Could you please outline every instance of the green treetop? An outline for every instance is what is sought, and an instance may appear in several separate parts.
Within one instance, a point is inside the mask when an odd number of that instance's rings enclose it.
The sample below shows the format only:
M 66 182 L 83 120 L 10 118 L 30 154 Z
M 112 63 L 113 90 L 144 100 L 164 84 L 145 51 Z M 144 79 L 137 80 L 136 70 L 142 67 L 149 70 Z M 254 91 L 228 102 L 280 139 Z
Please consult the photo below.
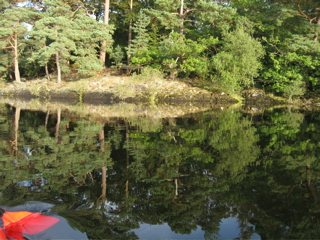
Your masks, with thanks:
M 35 26 L 31 33 L 32 36 L 41 44 L 37 46 L 37 51 L 34 52 L 32 59 L 38 61 L 43 65 L 47 64 L 54 55 L 57 71 L 57 83 L 61 82 L 61 73 L 70 71 L 70 60 L 76 66 L 79 73 L 87 73 L 96 70 L 101 70 L 102 68 L 101 64 L 98 58 L 96 50 L 98 46 L 99 41 L 107 40 L 107 50 L 110 50 L 113 42 L 111 36 L 112 29 L 107 25 L 98 22 L 86 15 L 84 11 L 81 9 L 73 11 L 69 5 L 65 4 L 50 7 L 44 15 L 42 19 L 36 22 Z
M 226 91 L 240 90 L 253 84 L 253 78 L 258 76 L 258 71 L 262 66 L 259 60 L 264 54 L 263 48 L 259 41 L 250 36 L 252 29 L 251 23 L 245 18 L 240 18 L 237 23 L 236 29 L 226 34 L 224 38 L 222 50 L 218 54 L 213 57 L 213 61 L 217 74 L 214 79 L 216 82 L 220 83 Z
M 11 8 L 5 8 L 2 13 L 0 19 L 0 49 L 2 49 L 1 55 L 6 54 L 9 60 L 13 62 L 14 69 L 15 81 L 19 82 L 21 81 L 20 77 L 19 64 L 19 57 L 24 45 L 23 44 L 25 35 L 27 31 L 26 23 L 28 22 L 31 12 L 32 13 L 31 9 L 23 7 L 13 7 Z M 2 61 L 0 64 L 6 66 L 6 62 Z

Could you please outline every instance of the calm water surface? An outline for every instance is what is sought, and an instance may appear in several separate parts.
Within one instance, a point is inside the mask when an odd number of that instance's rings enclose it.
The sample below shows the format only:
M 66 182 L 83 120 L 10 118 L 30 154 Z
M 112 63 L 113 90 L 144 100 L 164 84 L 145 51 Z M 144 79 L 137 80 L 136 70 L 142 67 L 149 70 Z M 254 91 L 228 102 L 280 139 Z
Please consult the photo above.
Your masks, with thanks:
M 58 223 L 37 235 L 25 237 L 37 239 L 216 239 L 312 239 L 320 237 L 320 209 L 318 204 L 320 171 L 320 112 L 300 111 L 286 108 L 256 113 L 248 111 L 227 109 L 191 114 L 185 117 L 167 118 L 140 116 L 136 117 L 98 118 L 71 113 L 60 109 L 48 111 L 30 111 L 8 105 L 0 105 L 0 138 L 1 144 L 0 169 L 0 206 L 9 211 L 21 211 L 42 212 L 60 219 Z

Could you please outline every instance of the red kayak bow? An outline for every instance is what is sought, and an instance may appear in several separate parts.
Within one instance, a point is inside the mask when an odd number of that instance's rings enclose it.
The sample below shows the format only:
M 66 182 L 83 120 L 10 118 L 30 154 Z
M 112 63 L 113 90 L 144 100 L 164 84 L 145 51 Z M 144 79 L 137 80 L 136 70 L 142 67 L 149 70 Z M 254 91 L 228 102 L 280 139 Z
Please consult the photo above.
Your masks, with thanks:
M 18 212 L 11 212 L 5 211 L 1 208 L 0 212 L 0 216 L 2 212 L 2 218 L 4 230 L 0 229 L 0 239 L 8 239 L 8 238 L 20 240 L 25 239 L 22 234 L 34 235 L 43 231 L 47 229 L 57 223 L 60 219 L 51 216 L 43 215 L 40 213 L 33 213 L 24 211 Z

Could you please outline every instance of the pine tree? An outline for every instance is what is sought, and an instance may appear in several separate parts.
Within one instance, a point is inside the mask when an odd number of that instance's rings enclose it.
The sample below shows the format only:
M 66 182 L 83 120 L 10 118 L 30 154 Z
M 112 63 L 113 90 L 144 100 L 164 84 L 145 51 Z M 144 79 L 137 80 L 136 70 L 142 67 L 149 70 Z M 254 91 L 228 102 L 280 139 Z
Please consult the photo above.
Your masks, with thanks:
M 11 8 L 4 9 L 4 12 L 0 16 L 0 47 L 4 52 L 2 53 L 11 54 L 7 56 L 13 59 L 12 60 L 14 68 L 15 81 L 20 82 L 19 57 L 21 52 L 23 48 L 24 37 L 27 32 L 27 28 L 25 24 L 29 19 L 31 12 L 30 8 L 20 7 L 13 7 Z M 2 65 L 6 66 L 6 62 L 1 62 Z
M 68 60 L 70 60 L 71 52 L 76 50 L 76 45 L 72 38 L 71 23 L 68 18 L 62 16 L 57 17 L 45 17 L 40 20 L 36 23 L 34 28 L 31 34 L 41 44 L 41 48 L 36 52 L 35 51 L 33 57 L 39 59 L 41 63 L 47 63 L 52 56 L 55 56 L 55 60 L 57 71 L 57 82 L 60 83 L 61 81 L 61 74 L 64 69 L 62 70 L 63 67 L 67 68 Z
M 135 37 L 132 41 L 127 51 L 127 55 L 132 57 L 133 64 L 134 63 L 139 64 L 139 65 L 145 62 L 146 60 L 145 56 L 147 55 L 149 38 L 149 34 L 147 32 L 147 27 L 150 21 L 150 18 L 142 11 L 140 11 L 138 20 L 137 21 L 132 28 L 133 32 L 135 33 Z
M 38 61 L 41 65 L 45 66 L 53 56 L 56 64 L 57 72 L 57 82 L 61 83 L 61 73 L 70 71 L 70 60 L 76 66 L 79 73 L 88 73 L 94 71 L 103 69 L 99 60 L 97 50 L 99 48 L 98 43 L 103 40 L 106 40 L 106 44 L 105 49 L 110 52 L 113 41 L 111 35 L 112 31 L 111 27 L 99 22 L 88 16 L 80 9 L 73 11 L 66 3 L 49 8 L 41 20 L 37 21 L 30 35 L 39 42 L 38 48 L 34 53 L 32 57 L 33 61 Z
M 155 17 L 156 17 L 161 24 L 166 29 L 175 31 L 181 34 L 188 34 L 189 31 L 194 29 L 199 32 L 203 32 L 202 28 L 205 29 L 209 26 L 213 27 L 212 26 L 231 19 L 235 14 L 236 10 L 226 5 L 219 4 L 215 1 L 201 0 L 190 1 L 176 0 L 156 0 L 156 8 L 145 11 Z

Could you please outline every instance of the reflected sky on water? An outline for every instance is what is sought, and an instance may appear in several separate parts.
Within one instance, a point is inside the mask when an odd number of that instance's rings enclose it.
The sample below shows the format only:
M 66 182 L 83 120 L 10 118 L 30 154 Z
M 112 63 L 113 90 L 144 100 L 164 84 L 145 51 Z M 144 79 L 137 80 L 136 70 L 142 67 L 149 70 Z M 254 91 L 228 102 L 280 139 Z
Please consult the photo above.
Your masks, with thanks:
M 171 231 L 170 227 L 166 224 L 160 225 L 156 225 L 140 224 L 140 228 L 134 231 L 136 235 L 137 235 L 139 239 L 194 239 L 205 239 L 204 231 L 201 230 L 201 227 L 199 227 L 190 234 L 189 235 L 183 234 L 178 234 Z M 220 229 L 217 235 L 217 239 L 236 239 L 240 234 L 240 230 L 237 222 L 237 218 L 227 218 L 221 220 Z M 253 234 L 250 239 L 260 239 L 260 236 L 257 234 Z

